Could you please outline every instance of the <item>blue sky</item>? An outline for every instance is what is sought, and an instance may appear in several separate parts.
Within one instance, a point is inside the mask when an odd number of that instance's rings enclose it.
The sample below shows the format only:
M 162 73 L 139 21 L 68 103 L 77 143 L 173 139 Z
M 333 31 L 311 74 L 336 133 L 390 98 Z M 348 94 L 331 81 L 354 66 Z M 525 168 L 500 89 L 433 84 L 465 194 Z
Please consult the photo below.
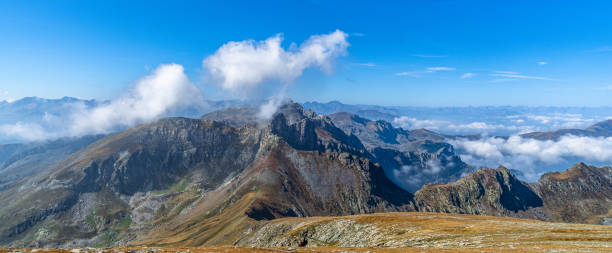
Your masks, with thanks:
M 286 48 L 293 42 L 300 44 L 312 35 L 329 33 L 337 29 L 349 34 L 347 55 L 337 60 L 333 73 L 329 74 L 309 69 L 288 89 L 288 95 L 298 101 L 321 101 L 338 100 L 348 103 L 431 106 L 504 105 L 612 106 L 612 19 L 610 12 L 612 5 L 609 1 L 461 1 L 351 1 L 344 2 L 314 1 L 166 1 L 1 1 L 0 6 L 0 100 L 30 96 L 51 97 L 72 96 L 85 98 L 108 99 L 115 97 L 160 64 L 175 63 L 183 65 L 188 76 L 203 92 L 207 99 L 223 99 L 228 97 L 203 78 L 202 60 L 229 41 L 260 40 L 282 33 Z

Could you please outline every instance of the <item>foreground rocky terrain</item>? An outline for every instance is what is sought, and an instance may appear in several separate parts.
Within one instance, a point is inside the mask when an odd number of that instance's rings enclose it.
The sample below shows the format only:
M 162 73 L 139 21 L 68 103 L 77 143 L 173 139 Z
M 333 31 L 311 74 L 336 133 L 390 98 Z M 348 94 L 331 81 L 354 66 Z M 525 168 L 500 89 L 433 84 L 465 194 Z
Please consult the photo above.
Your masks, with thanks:
M 43 250 L 38 252 L 90 252 L 115 252 L 122 251 L 143 252 L 285 252 L 436 252 L 444 251 L 455 252 L 540 252 L 544 251 L 565 252 L 600 252 L 612 250 L 612 226 L 584 225 L 545 222 L 520 219 L 482 216 L 411 212 L 409 213 L 392 213 L 331 217 L 287 218 L 259 222 L 255 228 L 236 232 L 238 239 L 234 246 L 182 248 L 157 246 L 121 248 L 86 248 L 51 251 Z M 25 252 L 29 249 L 14 249 Z
M 293 103 L 287 103 L 272 118 L 264 121 L 240 115 L 254 115 L 248 108 L 236 108 L 205 115 L 202 119 L 166 118 L 103 138 L 73 153 L 63 160 L 16 181 L 0 191 L 0 244 L 9 247 L 67 247 L 139 245 L 154 245 L 166 247 L 195 247 L 228 245 L 259 246 L 410 247 L 428 245 L 431 238 L 425 236 L 419 244 L 417 235 L 409 233 L 414 227 L 401 225 L 404 218 L 407 223 L 425 220 L 433 226 L 443 227 L 445 215 L 395 212 L 419 211 L 516 217 L 561 222 L 605 224 L 612 214 L 612 168 L 577 164 L 565 172 L 545 174 L 536 184 L 519 181 L 507 168 L 479 170 L 469 174 L 449 145 L 421 131 L 409 132 L 393 128 L 383 122 L 371 122 L 353 118 L 342 126 L 339 118 L 318 115 Z M 448 169 L 436 171 L 437 175 L 465 176 L 455 182 L 447 177 L 444 182 L 429 184 L 413 193 L 390 180 L 385 166 L 412 166 L 417 172 L 429 167 L 434 159 Z M 379 217 L 383 223 L 371 224 L 359 217 Z M 333 216 L 394 212 L 393 213 L 339 218 Z M 511 223 L 504 223 L 498 229 L 510 229 Z M 304 219 L 282 219 L 288 217 L 321 217 Z M 402 174 L 407 180 L 420 174 Z M 505 219 L 481 218 L 496 223 Z M 458 234 L 440 237 L 455 240 Z M 482 239 L 469 239 L 487 246 Z M 461 230 L 453 226 L 448 233 Z M 335 241 L 325 236 L 340 236 Z M 606 227 L 601 234 L 610 235 Z M 401 229 L 386 231 L 387 227 Z

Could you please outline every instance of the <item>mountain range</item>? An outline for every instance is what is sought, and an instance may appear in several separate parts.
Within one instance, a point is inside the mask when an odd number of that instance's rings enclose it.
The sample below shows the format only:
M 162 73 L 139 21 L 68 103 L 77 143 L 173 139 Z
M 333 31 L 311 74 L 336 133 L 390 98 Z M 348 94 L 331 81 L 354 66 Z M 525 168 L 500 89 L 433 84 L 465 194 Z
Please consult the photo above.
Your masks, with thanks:
M 407 131 L 380 120 L 372 121 L 350 113 L 321 115 L 288 101 L 269 119 L 257 119 L 254 107 L 234 107 L 205 114 L 199 119 L 171 117 L 140 125 L 115 134 L 62 140 L 55 144 L 37 144 L 33 146 L 0 145 L 0 166 L 0 173 L 17 164 L 23 164 L 24 173 L 4 181 L 0 194 L 0 244 L 7 246 L 58 247 L 136 245 L 185 246 L 222 245 L 310 245 L 309 236 L 299 236 L 285 243 L 276 238 L 292 226 L 271 225 L 270 221 L 286 217 L 338 216 L 387 212 L 436 212 L 513 217 L 562 222 L 608 224 L 612 215 L 612 168 L 577 164 L 565 171 L 544 174 L 538 182 L 528 183 L 520 180 L 507 168 L 476 170 L 463 162 L 443 135 L 423 129 Z M 27 161 L 43 160 L 46 166 L 30 166 Z M 332 234 L 343 226 L 331 226 L 327 231 Z

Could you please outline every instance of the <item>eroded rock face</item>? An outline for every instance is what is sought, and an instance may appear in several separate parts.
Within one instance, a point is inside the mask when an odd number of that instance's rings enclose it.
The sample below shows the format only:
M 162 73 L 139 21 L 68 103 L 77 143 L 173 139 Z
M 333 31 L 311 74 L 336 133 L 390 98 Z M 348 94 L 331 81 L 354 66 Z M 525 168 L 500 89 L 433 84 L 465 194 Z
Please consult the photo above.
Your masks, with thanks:
M 565 222 L 588 223 L 604 224 L 612 207 L 612 169 L 608 166 L 599 168 L 580 163 L 563 172 L 553 172 L 543 175 L 537 183 L 528 184 L 520 181 L 507 168 L 501 167 L 496 170 L 490 169 L 482 169 L 455 182 L 444 185 L 434 184 L 428 184 L 415 193 L 415 201 L 418 209 L 422 211 L 475 214 L 516 217 Z
M 232 173 L 237 173 L 253 161 L 259 144 L 257 135 L 251 136 L 244 132 L 213 121 L 204 121 L 182 118 L 160 120 L 153 124 L 123 133 L 114 140 L 107 140 L 106 145 L 95 148 L 99 150 L 108 150 L 110 153 L 86 158 L 91 160 L 88 166 L 83 169 L 84 176 L 76 185 L 77 191 L 86 192 L 94 192 L 106 188 L 123 195 L 132 195 L 138 192 L 157 190 L 162 190 L 170 186 L 185 176 L 196 177 L 203 188 L 215 188 Z
M 612 206 L 612 168 L 607 166 L 599 168 L 579 163 L 563 172 L 552 172 L 544 174 L 537 183 L 533 184 L 548 210 L 548 215 L 554 220 L 569 222 L 592 223 L 603 223 Z
M 520 181 L 505 168 L 501 167 L 495 170 L 491 169 L 482 169 L 474 173 L 468 175 L 455 182 L 444 185 L 432 184 L 427 184 L 415 194 L 416 201 L 421 210 L 425 211 L 459 213 L 468 214 L 481 214 L 499 216 L 508 216 L 523 217 L 531 214 L 524 214 L 529 210 L 542 207 L 543 205 L 542 199 L 525 183 Z
M 254 166 L 247 179 L 240 183 L 246 187 L 257 186 L 259 197 L 253 207 L 246 214 L 257 220 L 293 216 L 323 216 L 391 211 L 401 211 L 414 210 L 411 201 L 412 195 L 391 183 L 384 175 L 382 169 L 367 159 L 344 153 L 329 153 L 321 154 L 310 151 L 301 151 L 284 148 L 275 148 L 270 155 Z
M 387 175 L 394 183 L 411 192 L 416 192 L 426 183 L 445 183 L 454 182 L 462 176 L 472 171 L 455 152 L 453 146 L 444 142 L 446 136 L 422 129 L 409 131 L 394 127 L 388 122 L 381 120 L 373 121 L 348 113 L 336 113 L 328 116 L 335 126 L 341 129 L 349 135 L 358 137 L 371 154 L 371 159 L 378 163 L 384 168 Z

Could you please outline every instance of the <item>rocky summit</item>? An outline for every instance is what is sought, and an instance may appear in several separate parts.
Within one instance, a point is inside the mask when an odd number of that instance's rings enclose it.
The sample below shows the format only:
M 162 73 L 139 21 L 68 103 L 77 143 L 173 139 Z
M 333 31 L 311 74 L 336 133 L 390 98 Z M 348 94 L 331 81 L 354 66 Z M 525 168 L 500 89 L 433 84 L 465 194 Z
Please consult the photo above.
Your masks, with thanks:
M 408 219 L 426 219 L 433 224 L 464 218 L 433 213 L 465 214 L 523 218 L 560 222 L 605 224 L 611 216 L 612 198 L 612 168 L 578 164 L 563 172 L 545 174 L 537 183 L 522 182 L 505 168 L 475 170 L 462 162 L 450 144 L 444 142 L 444 136 L 423 130 L 406 131 L 383 121 L 372 121 L 345 113 L 322 116 L 291 102 L 283 104 L 269 120 L 255 117 L 253 108 L 232 108 L 207 114 L 200 119 L 166 118 L 111 135 L 80 140 L 60 152 L 63 156 L 10 181 L 0 192 L 0 244 L 9 247 L 89 247 L 154 245 L 168 247 L 190 247 L 226 245 L 271 247 L 320 246 L 365 247 L 384 246 L 403 247 L 423 245 L 424 241 L 400 235 L 413 233 Z M 6 146 L 1 153 L 4 161 L 15 160 L 17 147 Z M 387 213 L 368 216 L 347 216 L 373 213 Z M 56 147 L 51 145 L 41 151 L 50 152 Z M 595 226 L 602 231 L 596 237 L 611 231 Z

